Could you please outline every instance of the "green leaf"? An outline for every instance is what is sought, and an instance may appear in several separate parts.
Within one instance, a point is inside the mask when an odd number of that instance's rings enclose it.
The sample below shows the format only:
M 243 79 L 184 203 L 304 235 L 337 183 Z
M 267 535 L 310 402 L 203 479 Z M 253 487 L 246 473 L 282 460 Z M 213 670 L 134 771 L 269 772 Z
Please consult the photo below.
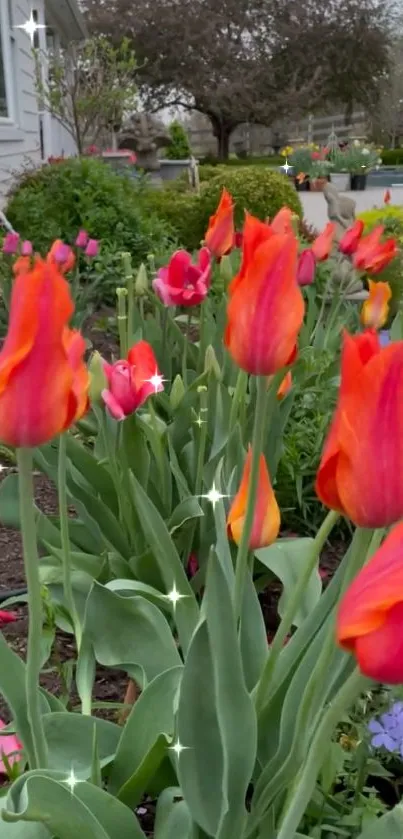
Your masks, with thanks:
M 102 767 L 110 762 L 115 754 L 121 734 L 121 728 L 116 724 L 98 718 L 65 712 L 59 713 L 45 714 L 43 718 L 44 729 L 49 751 L 49 769 L 69 773 L 72 767 L 76 776 L 81 779 L 86 779 L 90 777 L 92 761 L 94 731 L 96 731 L 98 751 Z
M 392 342 L 398 341 L 403 339 L 403 311 L 399 310 L 396 315 L 392 323 L 390 333 Z
M 375 820 L 359 835 L 358 839 L 402 839 L 403 835 L 403 805 L 399 803 L 391 812 L 387 813 L 380 818 Z
M 20 528 L 19 501 L 18 480 L 18 475 L 14 473 L 6 477 L 0 484 L 0 520 L 3 526 L 18 529 Z
M 122 425 L 122 444 L 127 463 L 129 467 L 141 485 L 146 489 L 148 484 L 151 458 L 149 452 L 145 435 L 139 423 L 135 414 L 133 414 L 125 419 Z
M 182 648 L 186 652 L 199 617 L 199 610 L 194 593 L 189 583 L 178 553 L 162 518 L 137 480 L 133 478 L 136 507 L 144 534 L 147 539 L 155 557 L 166 588 L 166 593 L 172 591 L 174 584 L 178 592 L 185 596 L 178 601 L 175 611 L 175 619 Z
M 11 824 L 0 819 L 0 839 L 49 839 L 49 832 L 47 828 L 38 823 L 19 822 Z
M 245 680 L 248 690 L 252 691 L 260 677 L 268 655 L 268 645 L 266 628 L 261 607 L 252 578 L 249 570 L 246 579 L 243 604 L 243 609 L 241 617 L 240 640 L 242 660 Z
M 195 496 L 191 496 L 179 502 L 181 503 L 176 507 L 171 516 L 168 523 L 168 528 L 171 535 L 180 528 L 187 522 L 199 518 L 203 516 L 203 511 Z
M 154 830 L 154 839 L 192 839 L 193 835 L 193 825 L 190 812 L 186 803 L 182 797 L 182 793 L 180 788 L 171 787 L 164 790 L 158 800 Z
M 80 518 L 85 522 L 91 531 L 95 528 L 95 536 L 97 539 L 100 532 L 109 546 L 128 560 L 131 555 L 131 549 L 122 530 L 122 527 L 118 520 L 104 503 L 101 499 L 95 497 L 91 491 L 87 491 L 77 481 L 70 477 L 68 481 L 69 494 Z
M 178 760 L 178 772 L 180 783 L 193 818 L 208 834 L 219 839 L 230 839 L 242 835 L 246 820 L 245 797 L 253 772 L 256 756 L 256 719 L 254 707 L 245 685 L 235 619 L 229 588 L 225 574 L 214 555 L 209 562 L 204 603 L 206 620 L 200 625 L 193 638 L 185 665 L 180 691 L 178 714 L 178 740 L 186 747 Z
M 75 785 L 73 794 L 65 776 L 60 773 L 54 773 L 37 771 L 28 773 L 17 780 L 9 792 L 6 803 L 7 809 L 2 811 L 3 820 L 11 822 L 25 821 L 30 822 L 39 822 L 45 825 L 51 835 L 55 834 L 60 839 L 76 839 L 80 835 L 88 839 L 125 839 L 144 839 L 144 835 L 134 814 L 120 802 L 101 789 L 90 783 L 82 782 Z
M 95 582 L 88 598 L 85 616 L 84 635 L 91 643 L 97 660 L 101 665 L 125 669 L 135 681 L 148 682 L 164 671 L 182 663 L 168 623 L 158 608 L 142 597 L 122 597 Z
M 183 668 L 175 667 L 160 674 L 145 689 L 135 703 L 121 735 L 109 782 L 109 790 L 130 806 L 134 807 L 140 799 L 150 778 L 154 775 L 166 752 L 167 738 L 172 738 L 175 724 L 175 700 Z
M 280 540 L 271 546 L 254 552 L 257 559 L 277 576 L 283 582 L 283 591 L 277 608 L 281 617 L 287 606 L 288 599 L 294 590 L 313 543 L 313 539 L 307 538 L 287 539 Z M 318 569 L 315 568 L 305 590 L 298 610 L 294 619 L 294 626 L 300 626 L 315 607 L 321 597 L 322 585 Z

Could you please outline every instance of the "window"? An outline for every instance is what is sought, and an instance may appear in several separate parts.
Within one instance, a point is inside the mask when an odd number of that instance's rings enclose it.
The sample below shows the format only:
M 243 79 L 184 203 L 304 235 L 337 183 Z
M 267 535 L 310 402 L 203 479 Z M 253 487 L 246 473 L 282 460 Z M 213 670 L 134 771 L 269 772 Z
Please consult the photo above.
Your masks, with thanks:
M 15 115 L 14 111 L 15 95 L 15 75 L 13 70 L 15 47 L 15 33 L 12 28 L 12 5 L 10 0 L 0 0 L 0 121 L 5 120 L 12 121 Z

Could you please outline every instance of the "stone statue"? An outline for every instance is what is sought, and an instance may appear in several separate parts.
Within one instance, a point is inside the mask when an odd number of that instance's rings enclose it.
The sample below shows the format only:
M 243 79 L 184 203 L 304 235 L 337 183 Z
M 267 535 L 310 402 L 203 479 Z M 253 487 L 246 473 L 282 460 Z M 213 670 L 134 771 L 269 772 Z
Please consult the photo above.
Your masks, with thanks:
M 363 294 L 363 285 L 352 266 L 350 261 L 347 257 L 343 257 L 338 250 L 338 245 L 348 228 L 351 227 L 355 220 L 356 202 L 347 196 L 340 195 L 335 186 L 331 183 L 327 183 L 324 188 L 323 193 L 328 206 L 328 219 L 335 224 L 335 230 L 333 250 L 333 256 L 337 257 L 335 261 L 335 266 L 332 278 L 332 286 L 343 286 L 348 293 L 347 296 Z
M 158 172 L 160 166 L 157 153 L 159 148 L 168 145 L 170 141 L 170 136 L 162 122 L 146 112 L 139 112 L 133 114 L 124 124 L 119 133 L 119 148 L 128 148 L 136 152 L 138 166 L 148 172 Z

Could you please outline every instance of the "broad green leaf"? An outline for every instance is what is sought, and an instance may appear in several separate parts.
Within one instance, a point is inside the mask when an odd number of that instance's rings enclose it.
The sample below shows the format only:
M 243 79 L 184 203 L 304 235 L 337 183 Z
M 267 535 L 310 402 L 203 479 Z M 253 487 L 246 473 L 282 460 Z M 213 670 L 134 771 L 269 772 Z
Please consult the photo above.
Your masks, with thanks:
M 145 777 L 142 769 L 155 745 L 162 745 L 162 751 L 159 747 L 150 764 L 154 774 L 166 751 L 167 738 L 172 738 L 175 724 L 175 700 L 183 668 L 175 667 L 160 674 L 145 689 L 135 703 L 121 735 L 109 782 L 109 790 L 130 806 L 135 806 L 143 793 L 149 778 Z M 164 735 L 160 744 L 161 735 Z
M 168 528 L 171 535 L 180 528 L 187 522 L 199 518 L 203 516 L 203 512 L 198 501 L 193 495 L 179 502 L 181 503 L 176 507 L 171 516 L 168 523 Z
M 164 671 L 181 664 L 179 653 L 167 621 L 158 608 L 142 597 L 122 597 L 95 582 L 92 590 L 88 598 L 85 617 L 84 635 L 91 643 L 97 660 L 101 665 L 124 669 L 136 680 L 148 682 Z
M 20 821 L 44 823 L 52 836 L 54 834 L 60 839 L 76 839 L 80 835 L 88 839 L 125 839 L 144 839 L 144 835 L 133 812 L 103 790 L 87 782 L 80 782 L 74 785 L 74 793 L 68 783 L 69 778 L 59 773 L 36 771 L 23 776 L 14 783 L 7 797 L 6 808 L 2 812 L 3 819 L 12 823 Z
M 129 467 L 141 485 L 146 489 L 148 484 L 151 458 L 149 452 L 145 435 L 139 423 L 135 414 L 133 414 L 125 419 L 122 425 L 122 447 Z
M 307 538 L 287 539 L 280 540 L 269 547 L 261 549 L 255 552 L 257 559 L 277 576 L 283 584 L 283 591 L 277 608 L 281 617 L 287 606 L 288 599 L 294 590 L 313 545 L 313 539 Z M 314 609 L 320 598 L 322 586 L 317 566 L 312 574 L 301 599 L 300 605 L 294 619 L 294 626 L 300 626 L 307 617 Z
M 89 779 L 91 770 L 94 730 L 96 730 L 98 752 L 102 767 L 112 759 L 115 754 L 121 734 L 121 728 L 113 723 L 98 718 L 69 713 L 59 713 L 45 714 L 43 718 L 44 729 L 49 751 L 49 769 L 69 773 L 72 768 L 79 779 Z
M 377 819 L 371 824 L 359 835 L 358 839 L 402 839 L 403 835 L 403 805 L 399 804 L 390 812 Z
M 177 591 L 184 596 L 177 603 L 175 611 L 175 619 L 182 648 L 186 652 L 199 617 L 199 611 L 195 596 L 188 580 L 178 553 L 162 518 L 137 480 L 133 477 L 133 482 L 136 506 L 143 531 L 156 560 L 168 594 L 175 586 Z
M 245 685 L 235 619 L 228 583 L 220 565 L 213 555 L 209 562 L 204 603 L 206 622 L 200 625 L 193 638 L 185 665 L 180 691 L 178 715 L 178 740 L 187 747 L 178 758 L 178 773 L 181 787 L 193 818 L 208 834 L 220 839 L 232 839 L 236 835 L 242 835 L 246 820 L 245 797 L 252 775 L 256 757 L 256 719 L 254 707 Z
M 95 536 L 101 533 L 109 546 L 128 560 L 131 555 L 131 550 L 118 519 L 113 514 L 109 508 L 105 505 L 101 499 L 95 497 L 92 492 L 79 485 L 78 481 L 74 480 L 71 476 L 68 481 L 69 494 L 71 495 L 72 504 L 76 507 L 78 515 L 87 523 L 90 529 L 95 528 Z
M 67 434 L 67 455 L 77 470 L 87 483 L 98 494 L 102 500 L 116 516 L 118 513 L 118 503 L 115 489 L 112 478 L 108 470 L 96 460 L 87 447 L 85 447 L 76 439 L 71 434 Z
M 261 607 L 250 571 L 249 570 L 246 579 L 242 614 L 241 618 L 240 643 L 244 674 L 246 685 L 249 691 L 253 690 L 260 677 L 268 655 L 268 645 L 266 628 Z
M 0 520 L 3 526 L 10 527 L 14 529 L 19 529 L 20 525 L 19 502 L 18 479 L 18 475 L 14 473 L 7 476 L 0 484 Z
M 0 817 L 0 839 L 49 839 L 50 834 L 47 828 L 41 824 L 37 823 L 19 822 L 10 824 L 9 822 L 6 822 Z
M 170 614 L 173 614 L 173 606 L 166 596 L 153 587 L 145 583 L 136 580 L 124 579 L 111 580 L 106 584 L 106 588 L 110 590 L 118 593 L 122 596 L 132 597 L 135 595 L 140 595 L 149 601 Z
M 193 835 L 193 825 L 190 812 L 186 803 L 183 799 L 181 789 L 172 787 L 164 790 L 158 799 L 154 830 L 154 839 L 192 839 Z

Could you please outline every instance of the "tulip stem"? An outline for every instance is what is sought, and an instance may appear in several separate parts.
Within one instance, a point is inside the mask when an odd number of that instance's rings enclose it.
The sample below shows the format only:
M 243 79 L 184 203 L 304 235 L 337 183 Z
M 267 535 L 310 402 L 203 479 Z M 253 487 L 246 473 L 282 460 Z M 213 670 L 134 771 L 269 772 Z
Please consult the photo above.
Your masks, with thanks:
M 202 372 L 204 368 L 205 361 L 206 341 L 206 330 L 207 308 L 207 304 L 205 299 L 201 304 L 200 308 L 199 325 L 199 357 L 198 372 Z
M 185 335 L 182 358 L 182 377 L 185 388 L 187 388 L 188 384 L 187 367 L 187 362 L 188 348 L 190 337 L 191 320 L 192 316 L 191 313 L 191 309 L 189 309 L 187 317 L 187 321 Z
M 256 696 L 256 707 L 258 715 L 265 707 L 266 696 L 277 661 L 293 623 L 301 599 L 315 567 L 322 549 L 331 531 L 339 518 L 339 512 L 329 511 L 314 540 L 298 580 L 294 588 L 271 646 L 268 658 L 261 677 Z
M 367 679 L 361 675 L 359 670 L 355 669 L 336 695 L 325 712 L 315 734 L 305 763 L 294 785 L 295 792 L 290 804 L 283 814 L 282 822 L 276 839 L 290 839 L 296 832 L 314 790 L 318 774 L 326 758 L 326 750 L 331 739 L 334 729 L 342 716 L 351 706 L 354 701 L 369 683 Z
M 59 508 L 60 528 L 62 552 L 63 572 L 63 586 L 65 603 L 69 613 L 72 626 L 76 640 L 78 653 L 81 646 L 82 633 L 80 622 L 74 598 L 72 583 L 71 572 L 72 563 L 71 558 L 70 538 L 69 533 L 68 510 L 66 483 L 67 441 L 66 433 L 59 437 L 58 470 L 58 492 Z
M 126 304 L 127 292 L 127 288 L 118 288 L 116 291 L 118 300 L 117 311 L 118 330 L 119 334 L 120 352 L 121 358 L 126 358 L 128 351 L 128 342 L 127 319 L 127 308 Z
M 257 379 L 257 395 L 252 442 L 252 453 L 250 479 L 249 483 L 245 519 L 237 555 L 235 574 L 234 601 L 234 608 L 236 619 L 240 617 L 242 608 L 245 582 L 248 564 L 249 543 L 253 525 L 253 521 L 258 489 L 259 469 L 260 457 L 262 452 L 266 422 L 267 384 L 267 378 L 260 375 Z
M 41 699 L 39 683 L 42 656 L 41 643 L 43 616 L 41 587 L 39 573 L 39 559 L 37 545 L 34 493 L 32 470 L 33 464 L 32 453 L 31 449 L 19 448 L 17 452 L 17 460 L 19 472 L 19 500 L 24 563 L 28 594 L 29 621 L 25 681 L 28 722 L 30 726 L 33 748 L 33 754 L 29 755 L 30 769 L 47 768 L 47 749 L 41 713 Z
M 240 369 L 238 373 L 235 389 L 232 400 L 230 416 L 230 434 L 235 427 L 239 415 L 240 415 L 245 404 L 248 382 L 248 375 L 244 370 Z M 241 427 L 243 424 L 241 421 Z

